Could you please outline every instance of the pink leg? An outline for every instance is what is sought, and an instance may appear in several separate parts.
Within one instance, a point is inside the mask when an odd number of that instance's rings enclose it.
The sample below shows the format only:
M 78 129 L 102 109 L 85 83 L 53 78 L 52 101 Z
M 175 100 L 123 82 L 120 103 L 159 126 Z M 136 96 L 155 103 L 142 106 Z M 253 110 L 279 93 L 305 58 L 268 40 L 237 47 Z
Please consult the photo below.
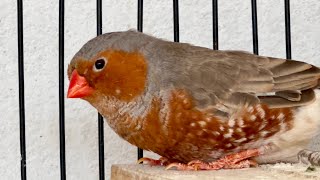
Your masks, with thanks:
M 172 169 L 170 168 L 174 167 L 178 170 L 198 170 L 198 168 L 194 166 L 189 165 L 182 163 L 170 163 L 170 164 L 166 166 L 165 170 Z
M 255 157 L 261 154 L 259 150 L 257 149 L 252 149 L 243 151 L 240 152 L 235 154 L 231 154 L 224 157 L 218 160 L 217 162 L 221 162 L 226 165 L 232 165 L 237 163 L 243 160 L 253 157 Z
M 187 164 L 177 163 L 172 163 L 167 166 L 166 169 L 171 169 L 169 168 L 175 167 L 179 170 L 209 170 L 228 169 L 232 169 L 247 168 L 251 166 L 257 166 L 256 162 L 246 159 L 257 156 L 261 154 L 259 150 L 257 149 L 251 149 L 253 150 L 248 150 L 244 151 L 234 154 L 228 155 L 216 161 L 208 163 L 197 160 L 191 161 Z

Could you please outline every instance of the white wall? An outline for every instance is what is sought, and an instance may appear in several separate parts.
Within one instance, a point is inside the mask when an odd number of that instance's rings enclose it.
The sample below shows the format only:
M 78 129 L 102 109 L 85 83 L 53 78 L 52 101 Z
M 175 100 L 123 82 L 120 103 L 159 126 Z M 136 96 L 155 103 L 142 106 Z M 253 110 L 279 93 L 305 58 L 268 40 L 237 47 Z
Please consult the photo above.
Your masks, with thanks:
M 25 91 L 27 154 L 27 171 L 28 179 L 59 179 L 59 145 L 58 122 L 58 0 L 24 0 Z M 17 42 L 16 1 L 8 0 L 1 0 L 0 5 L 0 147 L 0 179 L 20 179 L 19 132 L 17 58 Z M 67 179 L 98 179 L 97 120 L 97 112 L 84 101 L 66 99 L 66 147 Z M 293 58 L 303 60 L 320 66 L 320 0 L 292 0 L 291 7 L 292 17 L 292 46 Z M 251 16 L 250 0 L 237 0 L 219 1 L 219 37 L 221 49 L 235 49 L 252 51 Z M 65 67 L 78 49 L 88 40 L 96 35 L 96 23 L 95 0 L 67 0 L 66 4 L 65 37 Z M 283 0 L 270 0 L 266 1 L 258 1 L 259 39 L 260 54 L 278 57 L 285 57 L 284 11 Z M 197 1 L 180 1 L 180 41 L 203 46 L 212 47 L 211 1 L 197 0 Z M 173 36 L 172 9 L 172 1 L 165 1 L 149 0 L 144 3 L 144 31 L 155 36 L 172 40 Z M 103 1 L 103 32 L 125 30 L 136 27 L 137 6 L 136 1 Z M 111 164 L 118 163 L 136 163 L 136 148 L 130 145 L 119 138 L 106 125 L 105 134 L 106 177 L 109 177 Z M 66 88 L 69 81 L 66 79 Z

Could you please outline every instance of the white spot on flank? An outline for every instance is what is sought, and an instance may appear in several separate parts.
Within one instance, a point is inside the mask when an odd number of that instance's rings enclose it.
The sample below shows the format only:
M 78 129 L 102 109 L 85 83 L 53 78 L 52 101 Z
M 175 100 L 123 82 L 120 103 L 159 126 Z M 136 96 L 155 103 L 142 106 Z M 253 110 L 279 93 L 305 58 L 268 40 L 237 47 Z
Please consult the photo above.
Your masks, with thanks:
M 243 137 L 243 138 L 235 140 L 234 141 L 234 142 L 239 143 L 243 142 L 247 140 L 247 138 Z
M 207 122 L 211 122 L 212 121 L 212 117 L 208 116 L 210 117 L 206 117 L 205 119 Z
M 193 122 L 194 123 L 190 123 L 191 128 L 192 127 L 195 127 L 196 124 Z
M 210 131 L 207 129 L 203 129 L 201 130 L 207 133 Z
M 235 124 L 235 120 L 233 118 L 228 121 L 228 125 L 229 127 L 233 127 Z
M 250 118 L 251 121 L 255 121 L 257 117 L 255 115 L 251 115 Z
M 267 121 L 265 119 L 260 125 L 259 130 L 261 130 L 267 125 Z
M 266 131 L 261 131 L 260 133 L 261 137 L 264 137 L 270 132 Z
M 241 118 L 237 120 L 237 123 L 239 127 L 243 127 L 244 123 L 243 119 Z
M 141 124 L 138 124 L 135 128 L 136 130 L 140 130 L 142 128 Z
M 257 110 L 259 115 L 261 119 L 265 118 L 265 112 L 263 108 L 259 105 L 258 105 L 256 110 Z
M 222 131 L 224 131 L 224 127 L 222 125 L 218 128 Z
M 227 138 L 231 138 L 233 133 L 233 129 L 228 129 L 228 133 L 223 135 L 225 136 L 223 137 Z
M 204 121 L 198 121 L 198 124 L 203 128 L 208 124 Z
M 253 108 L 254 107 L 250 106 L 247 108 L 247 112 L 252 113 L 253 112 Z
M 230 143 L 226 144 L 226 147 L 231 147 L 232 145 L 233 144 Z
M 187 104 L 188 102 L 187 98 L 186 100 L 185 98 L 183 101 L 184 104 Z
M 282 113 L 280 113 L 277 118 L 278 119 L 281 121 L 284 120 L 285 115 Z
M 121 90 L 120 89 L 116 89 L 115 91 L 117 95 L 121 94 Z
M 236 132 L 242 132 L 242 128 L 238 128 L 237 127 Z
M 213 131 L 212 134 L 216 136 L 219 136 L 220 134 L 221 133 L 217 131 Z

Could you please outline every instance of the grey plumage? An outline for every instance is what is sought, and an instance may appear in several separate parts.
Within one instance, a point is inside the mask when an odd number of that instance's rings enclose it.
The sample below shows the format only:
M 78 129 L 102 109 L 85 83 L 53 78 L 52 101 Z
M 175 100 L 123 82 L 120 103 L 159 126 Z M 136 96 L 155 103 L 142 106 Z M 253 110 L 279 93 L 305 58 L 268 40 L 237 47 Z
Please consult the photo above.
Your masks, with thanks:
M 311 103 L 315 97 L 312 89 L 319 87 L 320 72 L 319 68 L 306 63 L 293 60 L 280 59 L 269 57 L 259 56 L 241 51 L 216 51 L 206 48 L 194 46 L 183 43 L 176 43 L 158 39 L 142 33 L 133 31 L 120 32 L 108 33 L 97 37 L 87 43 L 75 56 L 90 59 L 94 55 L 103 50 L 110 49 L 119 49 L 131 52 L 138 51 L 144 55 L 148 60 L 149 69 L 156 69 L 152 72 L 148 72 L 148 91 L 155 93 L 160 91 L 160 88 L 169 87 L 182 88 L 187 90 L 194 98 L 199 108 L 210 106 L 216 111 L 219 111 L 228 116 L 237 111 L 237 107 L 244 105 L 253 105 L 262 102 L 273 108 L 282 107 L 292 107 L 305 105 Z M 230 110 L 226 112 L 220 108 L 225 107 Z

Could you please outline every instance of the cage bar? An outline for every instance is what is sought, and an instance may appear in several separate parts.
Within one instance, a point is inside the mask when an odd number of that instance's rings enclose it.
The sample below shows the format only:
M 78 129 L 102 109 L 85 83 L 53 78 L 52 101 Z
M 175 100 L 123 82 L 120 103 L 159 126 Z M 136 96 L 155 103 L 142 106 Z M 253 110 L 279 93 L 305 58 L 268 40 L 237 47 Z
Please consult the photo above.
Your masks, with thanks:
M 174 42 L 179 42 L 179 9 L 178 0 L 173 0 L 173 19 L 174 23 L 173 21 L 174 25 Z
M 98 114 L 98 138 L 99 154 L 99 178 L 100 180 L 104 180 L 105 173 L 104 166 L 105 168 L 104 161 L 104 129 L 104 124 L 102 115 L 99 112 Z
M 105 161 L 104 152 L 104 121 L 102 116 L 99 112 L 98 114 L 98 140 L 99 158 L 99 178 L 100 180 L 104 180 L 105 178 L 105 166 L 104 159 Z M 101 35 L 102 33 L 102 0 L 97 0 L 96 3 L 96 9 L 97 27 L 97 36 Z
M 65 112 L 64 91 L 64 9 L 65 4 L 64 0 L 59 0 L 59 129 L 60 149 L 60 176 L 61 180 L 65 180 L 66 178 L 66 171 L 65 152 Z
M 137 29 L 139 32 L 143 32 L 143 0 L 138 0 L 138 6 L 137 21 Z M 143 149 L 139 148 L 137 150 L 137 159 L 139 159 L 143 157 Z
M 252 16 L 252 27 L 253 43 L 253 50 L 254 54 L 259 54 L 258 47 L 258 25 L 257 20 L 258 22 L 257 17 L 257 4 L 256 0 L 251 0 Z
M 213 28 L 213 48 L 214 50 L 218 50 L 218 0 L 212 0 L 212 12 Z
M 290 13 L 290 0 L 284 0 L 285 12 L 285 28 L 286 44 L 286 57 L 287 59 L 291 59 L 292 58 L 291 47 L 291 30 Z
M 143 32 L 143 0 L 138 0 L 138 7 L 137 22 L 137 29 L 139 32 Z
M 21 158 L 20 162 L 21 166 L 21 178 L 22 180 L 26 180 L 27 179 L 26 170 L 26 146 L 25 125 L 25 109 L 24 88 L 24 53 L 23 32 L 23 2 L 22 0 L 18 0 L 17 3 L 17 18 L 18 38 L 18 68 L 19 88 L 19 116 L 20 120 L 19 124 L 20 132 L 20 152 Z

